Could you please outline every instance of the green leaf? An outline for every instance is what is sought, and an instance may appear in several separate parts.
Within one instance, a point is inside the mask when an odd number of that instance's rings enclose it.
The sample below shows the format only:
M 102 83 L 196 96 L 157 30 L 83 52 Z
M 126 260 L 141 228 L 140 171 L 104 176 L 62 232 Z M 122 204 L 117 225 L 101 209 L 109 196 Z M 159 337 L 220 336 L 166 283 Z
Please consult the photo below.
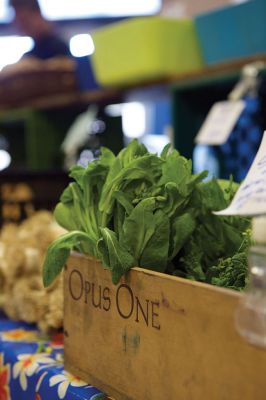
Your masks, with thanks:
M 201 249 L 193 240 L 194 239 L 191 239 L 185 244 L 184 249 L 184 255 L 180 260 L 181 264 L 185 271 L 186 275 L 188 279 L 196 280 L 205 282 L 204 281 L 206 280 L 205 274 L 203 270 L 202 261 L 203 253 Z
M 211 181 L 200 183 L 198 186 L 201 196 L 201 206 L 204 207 L 209 210 L 213 211 L 217 211 L 226 208 L 227 204 L 225 200 L 223 192 L 221 188 L 216 179 L 209 180 Z
M 69 176 L 74 179 L 78 183 L 81 188 L 83 188 L 83 179 L 86 169 L 83 167 L 78 165 L 74 165 L 70 170 Z
M 174 149 L 166 158 L 164 163 L 162 167 L 162 176 L 160 180 L 160 184 L 163 185 L 169 182 L 174 182 L 178 185 L 183 181 L 184 182 L 189 181 L 192 174 L 192 168 L 191 161 L 179 155 L 179 153 Z
M 64 190 L 60 197 L 60 201 L 65 204 L 70 203 L 74 202 L 73 201 L 73 195 L 71 190 L 71 186 L 70 185 L 72 184 L 69 184 Z
M 232 257 L 223 258 L 219 260 L 218 265 L 210 267 L 207 272 L 206 277 L 208 282 L 214 285 L 230 288 L 236 290 L 243 290 L 246 285 L 246 280 L 248 269 L 248 261 L 247 263 L 248 255 L 247 257 L 249 247 L 245 247 L 243 252 L 238 252 Z
M 90 226 L 88 222 L 84 217 L 85 211 L 83 204 L 84 193 L 78 183 L 72 182 L 69 186 L 72 194 L 73 202 L 73 212 L 75 215 L 75 220 L 78 221 L 84 232 L 90 232 Z
M 148 154 L 148 151 L 144 144 L 139 143 L 136 139 L 134 139 L 128 144 L 126 148 L 125 148 L 121 151 L 120 152 L 117 157 L 121 162 L 122 168 L 124 168 L 128 166 L 134 159 L 143 157 L 144 156 Z
M 137 140 L 134 140 L 129 143 L 127 147 L 121 150 L 112 164 L 106 180 L 106 185 L 108 185 L 114 181 L 117 177 L 121 171 L 128 167 L 131 163 L 133 161 L 138 158 L 142 158 L 143 156 L 148 154 L 148 152 L 145 146 L 141 144 L 139 144 Z
M 167 156 L 171 153 L 171 149 L 172 147 L 171 143 L 168 143 L 163 149 L 160 155 L 160 157 L 164 160 L 166 160 Z
M 98 206 L 103 186 L 110 168 L 115 158 L 114 154 L 109 150 L 102 147 L 100 159 L 89 163 L 86 168 L 75 166 L 71 168 L 70 176 L 77 182 L 69 185 L 69 192 L 66 192 L 65 197 L 69 202 L 72 194 L 73 208 L 72 212 L 73 212 L 75 220 L 80 222 L 81 229 L 89 234 L 93 240 L 98 240 L 100 236 L 99 230 L 99 226 L 102 218 L 102 214 Z
M 136 261 L 134 257 L 129 253 L 125 247 L 121 245 L 118 240 L 116 234 L 108 228 L 101 228 L 102 238 L 98 241 L 97 245 L 98 251 L 101 257 L 104 267 L 111 270 L 113 283 L 117 284 L 122 276 L 132 267 L 136 265 Z
M 86 220 L 87 232 L 92 236 L 98 240 L 100 236 L 99 227 L 101 222 L 102 214 L 99 209 L 99 204 L 100 198 L 105 180 L 109 169 L 108 165 L 104 165 L 101 159 L 100 163 L 99 160 L 89 164 L 87 168 L 83 177 L 83 184 L 82 182 L 84 193 L 83 199 L 84 219 Z
M 234 182 L 232 177 L 231 175 L 230 180 L 220 179 L 217 180 L 218 185 L 220 186 L 223 191 L 224 196 L 227 204 L 228 205 L 230 204 L 235 194 L 239 187 L 239 183 Z
M 75 219 L 75 214 L 73 211 L 73 207 L 71 204 L 59 202 L 56 206 L 53 213 L 56 221 L 61 226 L 65 229 L 69 231 L 78 230 L 82 229 L 81 228 L 79 221 Z
M 131 196 L 128 193 L 120 191 L 115 191 L 113 194 L 114 197 L 117 201 L 124 209 L 127 215 L 128 215 L 132 212 L 133 208 Z
M 82 200 L 84 196 L 83 192 L 80 186 L 75 182 L 71 182 L 68 186 L 64 191 L 60 198 L 61 203 L 66 207 L 61 207 L 57 210 L 56 215 L 57 221 L 61 226 L 61 221 L 63 227 L 67 229 L 69 225 L 66 221 L 70 214 L 71 216 L 71 225 L 76 227 L 75 229 L 86 231 L 86 222 L 84 218 L 84 209 L 82 204 Z M 66 213 L 66 215 L 63 214 Z
M 169 241 L 170 241 L 169 250 L 169 260 L 176 256 L 192 234 L 195 229 L 196 225 L 195 218 L 190 213 L 186 213 L 174 219 L 171 226 L 171 233 Z
M 189 200 L 189 198 L 186 193 L 182 193 L 182 189 L 181 185 L 178 186 L 175 182 L 170 182 L 165 185 L 164 191 L 165 189 L 165 195 L 166 199 L 165 204 L 162 205 L 163 209 L 163 211 L 167 214 L 169 218 L 173 216 L 174 214 L 179 213 L 184 209 Z
M 139 263 L 144 249 L 147 244 L 153 235 L 155 231 L 155 221 L 153 213 L 155 210 L 156 202 L 154 198 L 147 198 L 138 203 L 129 216 L 125 217 L 123 227 L 123 231 L 121 239 L 124 245 L 134 256 L 138 263 Z
M 113 223 L 113 227 L 119 241 L 123 231 L 122 230 L 123 225 L 125 217 L 126 217 L 126 212 L 122 205 L 120 203 L 116 202 L 114 209 Z
M 203 254 L 202 257 L 202 266 L 208 267 L 211 263 L 212 264 L 220 257 L 228 251 L 225 238 L 223 231 L 223 227 L 220 221 L 216 216 L 210 214 L 208 215 L 198 217 L 197 226 L 194 232 L 193 237 L 194 242 L 197 247 L 200 248 Z
M 162 160 L 154 155 L 149 154 L 139 158 L 134 159 L 127 167 L 120 171 L 116 177 L 111 181 L 109 174 L 103 188 L 99 205 L 99 209 L 103 214 L 103 218 L 100 226 L 107 226 L 111 216 L 113 212 L 114 203 L 115 201 L 114 192 L 118 191 L 122 191 L 131 190 L 132 186 L 135 182 L 139 185 L 146 181 L 151 186 L 153 185 L 156 177 L 159 173 Z
M 116 158 L 114 154 L 111 150 L 107 148 L 102 146 L 100 150 L 101 154 L 100 156 L 100 160 L 101 164 L 102 164 L 109 167 L 110 168 L 115 160 Z
M 61 236 L 57 239 L 48 247 L 43 267 L 43 282 L 45 287 L 48 287 L 55 279 L 61 271 L 65 264 L 72 249 L 79 246 L 83 242 L 87 243 L 92 250 L 95 246 L 95 245 L 87 234 L 83 232 L 78 231 L 74 231 Z
M 169 241 L 170 225 L 168 216 L 161 210 L 157 210 L 153 216 L 153 220 L 155 225 L 155 229 L 153 234 L 145 246 L 142 252 L 139 265 L 141 267 L 161 272 L 164 272 L 166 268 L 168 259 Z

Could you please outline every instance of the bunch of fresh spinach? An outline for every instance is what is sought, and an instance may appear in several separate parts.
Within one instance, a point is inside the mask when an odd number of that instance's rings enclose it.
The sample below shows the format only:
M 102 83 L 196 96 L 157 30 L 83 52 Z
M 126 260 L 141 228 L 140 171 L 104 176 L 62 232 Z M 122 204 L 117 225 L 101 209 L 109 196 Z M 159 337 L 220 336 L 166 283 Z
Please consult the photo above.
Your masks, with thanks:
M 69 231 L 54 242 L 48 249 L 44 265 L 43 275 L 45 287 L 50 285 L 63 267 L 72 249 L 101 259 L 103 266 L 111 271 L 113 283 L 118 283 L 122 275 L 135 265 L 162 272 L 168 272 L 207 282 L 208 269 L 219 262 L 220 258 L 233 256 L 238 250 L 242 240 L 242 233 L 247 227 L 249 222 L 239 218 L 216 217 L 212 214 L 212 210 L 219 210 L 226 207 L 234 191 L 230 181 L 224 191 L 218 181 L 202 182 L 208 173 L 192 174 L 191 162 L 183 157 L 175 150 L 170 149 L 169 145 L 165 147 L 160 156 L 149 153 L 145 146 L 134 140 L 116 156 L 108 149 L 102 147 L 100 157 L 86 167 L 74 166 L 69 173 L 74 181 L 65 189 L 55 210 L 54 214 L 58 223 Z
M 217 217 L 211 211 L 225 208 L 231 200 L 237 188 L 236 184 L 231 181 L 223 182 L 217 180 L 213 180 L 208 182 L 199 184 L 194 194 L 194 198 L 190 204 L 198 205 L 198 212 L 196 218 L 196 227 L 189 239 L 184 246 L 181 251 L 172 261 L 168 268 L 168 272 L 178 276 L 222 286 L 241 290 L 245 287 L 247 272 L 247 261 L 248 251 L 251 244 L 250 225 L 250 220 L 242 217 Z

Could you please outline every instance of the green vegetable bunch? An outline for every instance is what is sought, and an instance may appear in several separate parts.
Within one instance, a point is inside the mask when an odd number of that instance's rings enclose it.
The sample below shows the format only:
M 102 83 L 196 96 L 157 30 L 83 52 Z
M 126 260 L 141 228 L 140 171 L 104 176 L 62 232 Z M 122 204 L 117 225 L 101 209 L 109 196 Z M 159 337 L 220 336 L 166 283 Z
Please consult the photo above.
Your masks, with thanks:
M 250 247 L 251 243 L 251 230 L 249 229 L 243 233 L 243 241 L 240 247 L 236 253 L 231 257 L 221 258 L 216 266 L 213 266 L 208 269 L 206 279 L 207 282 L 218 286 L 230 288 L 236 290 L 243 290 L 248 283 L 247 278 L 247 265 L 248 251 Z
M 190 203 L 192 207 L 198 207 L 198 212 L 196 218 L 196 227 L 189 239 L 185 244 L 181 251 L 168 267 L 168 272 L 175 275 L 220 286 L 241 290 L 245 287 L 248 267 L 247 262 L 248 251 L 251 244 L 250 219 L 242 217 L 223 217 L 214 215 L 212 211 L 226 208 L 231 201 L 238 187 L 236 183 L 229 181 L 219 180 L 213 179 L 213 180 L 199 184 L 193 194 L 193 198 Z
M 47 250 L 43 275 L 45 287 L 50 285 L 63 267 L 72 249 L 101 259 L 103 266 L 111 271 L 113 281 L 115 285 L 130 268 L 137 265 L 144 268 L 186 276 L 192 279 L 207 281 L 208 268 L 216 264 L 221 257 L 232 257 L 238 250 L 242 241 L 242 232 L 248 227 L 248 221 L 237 218 L 215 217 L 211 210 L 219 210 L 226 207 L 234 192 L 233 183 L 229 182 L 227 186 L 214 180 L 207 183 L 202 182 L 208 173 L 192 174 L 191 162 L 183 157 L 175 150 L 171 150 L 169 145 L 165 147 L 160 156 L 149 153 L 145 146 L 134 140 L 115 157 L 109 149 L 102 148 L 99 160 L 95 160 L 86 167 L 74 166 L 69 173 L 73 180 L 62 194 L 54 213 L 57 222 L 69 232 L 54 241 Z

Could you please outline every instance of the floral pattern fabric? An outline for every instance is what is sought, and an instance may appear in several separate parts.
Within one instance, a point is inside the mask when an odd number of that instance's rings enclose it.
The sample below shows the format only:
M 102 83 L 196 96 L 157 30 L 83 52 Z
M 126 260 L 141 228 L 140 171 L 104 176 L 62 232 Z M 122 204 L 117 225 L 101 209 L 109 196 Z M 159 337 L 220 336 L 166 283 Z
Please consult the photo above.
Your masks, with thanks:
M 0 400 L 46 400 L 50 399 L 57 400 L 108 400 L 107 396 L 94 387 L 65 371 L 63 365 L 63 334 L 58 334 L 52 338 L 45 337 L 38 332 L 35 327 L 24 323 L 7 320 L 4 316 L 0 316 Z

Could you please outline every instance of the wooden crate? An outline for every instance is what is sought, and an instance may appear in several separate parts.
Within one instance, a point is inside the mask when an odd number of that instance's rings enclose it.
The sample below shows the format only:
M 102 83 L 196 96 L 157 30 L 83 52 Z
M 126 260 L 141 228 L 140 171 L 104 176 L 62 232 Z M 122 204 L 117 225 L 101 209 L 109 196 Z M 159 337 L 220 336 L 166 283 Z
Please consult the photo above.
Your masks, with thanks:
M 261 400 L 266 398 L 266 351 L 250 345 L 237 334 L 234 323 L 234 313 L 241 295 L 235 292 L 142 269 L 135 268 L 115 287 L 111 282 L 110 273 L 102 268 L 99 261 L 74 254 L 69 259 L 65 272 L 65 368 L 119 400 L 200 400 L 204 399 L 217 400 Z

